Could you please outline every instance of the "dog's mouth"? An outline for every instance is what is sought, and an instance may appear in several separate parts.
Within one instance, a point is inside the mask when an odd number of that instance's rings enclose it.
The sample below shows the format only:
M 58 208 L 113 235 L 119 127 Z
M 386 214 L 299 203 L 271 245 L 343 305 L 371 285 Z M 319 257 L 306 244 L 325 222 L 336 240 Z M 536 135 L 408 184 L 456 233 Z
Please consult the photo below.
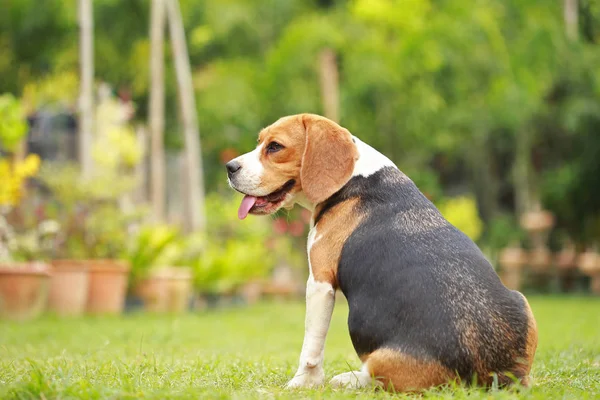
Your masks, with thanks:
M 288 181 L 281 187 L 275 191 L 265 196 L 258 197 L 245 194 L 238 210 L 238 216 L 240 220 L 246 218 L 249 213 L 251 214 L 260 215 L 269 214 L 277 210 L 279 205 L 285 200 L 287 194 L 291 191 L 295 184 L 295 180 L 292 179 Z

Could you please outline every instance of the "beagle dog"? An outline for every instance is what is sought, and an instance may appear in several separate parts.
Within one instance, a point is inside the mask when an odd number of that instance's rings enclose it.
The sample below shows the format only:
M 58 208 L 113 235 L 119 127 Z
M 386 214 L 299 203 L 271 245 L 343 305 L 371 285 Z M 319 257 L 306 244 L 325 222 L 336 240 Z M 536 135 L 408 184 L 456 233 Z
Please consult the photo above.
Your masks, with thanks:
M 342 373 L 331 380 L 331 385 L 358 388 L 375 383 L 395 391 L 418 391 L 455 381 L 485 385 L 518 383 L 527 386 L 537 344 L 537 326 L 527 300 L 519 292 L 507 289 L 477 246 L 465 235 L 448 222 L 407 176 L 386 157 L 331 120 L 313 114 L 302 114 L 282 118 L 260 132 L 256 149 L 227 163 L 228 179 L 231 187 L 244 195 L 237 215 L 243 220 L 248 214 L 265 215 L 298 204 L 312 211 L 311 227 L 307 242 L 309 273 L 306 292 L 305 333 L 298 370 L 287 386 L 291 388 L 321 385 L 324 381 L 324 346 L 334 306 L 335 292 L 339 288 L 349 303 L 348 327 L 353 345 L 363 364 L 361 370 Z

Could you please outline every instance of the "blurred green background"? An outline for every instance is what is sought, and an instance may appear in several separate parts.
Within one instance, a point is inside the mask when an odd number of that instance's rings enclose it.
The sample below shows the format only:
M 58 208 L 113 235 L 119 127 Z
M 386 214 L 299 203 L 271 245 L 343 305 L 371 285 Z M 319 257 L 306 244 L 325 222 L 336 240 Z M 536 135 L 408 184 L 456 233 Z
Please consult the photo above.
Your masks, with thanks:
M 218 1 L 180 0 L 193 81 L 209 220 L 197 252 L 168 250 L 173 256 L 159 263 L 202 263 L 197 276 L 212 276 L 206 267 L 250 271 L 230 282 L 204 285 L 231 288 L 250 276 L 267 274 L 279 259 L 302 269 L 306 223 L 299 210 L 271 219 L 236 222 L 235 209 L 238 200 L 227 187 L 224 162 L 254 147 L 258 131 L 283 115 L 305 112 L 331 115 L 357 136 L 391 158 L 456 225 L 479 243 L 492 259 L 510 243 L 531 246 L 518 221 L 523 214 L 543 208 L 556 217 L 547 244 L 556 253 L 568 244 L 580 252 L 600 242 L 600 4 L 593 0 L 318 0 Z M 96 162 L 108 172 L 86 188 L 77 186 L 76 172 L 65 170 L 64 161 L 78 159 L 63 146 L 52 152 L 33 133 L 73 138 L 77 129 L 80 62 L 77 2 L 62 0 L 0 0 L 0 93 L 11 94 L 30 122 L 29 151 L 42 155 L 40 180 L 46 188 L 44 213 L 17 211 L 40 206 L 40 197 L 22 195 L 6 214 L 10 225 L 23 235 L 46 218 L 60 221 L 62 257 L 123 257 L 140 261 L 130 241 L 142 240 L 131 223 L 152 220 L 149 204 L 149 151 L 132 132 L 148 122 L 150 89 L 150 0 L 93 0 L 94 79 L 99 90 L 98 105 L 107 97 L 134 108 L 119 134 L 109 133 L 95 152 Z M 186 196 L 176 196 L 180 156 L 185 144 L 171 43 L 165 28 L 165 122 L 164 141 L 167 157 L 167 216 L 159 222 L 178 230 L 187 217 L 179 209 Z M 263 240 L 293 231 L 287 244 L 270 247 L 287 250 L 275 256 Z M 52 253 L 13 251 L 16 258 L 54 258 L 59 247 L 54 241 Z M 95 224 L 75 221 L 83 208 L 87 216 L 100 213 Z M 194 237 L 178 231 L 180 249 Z M 2 146 L 8 156 L 7 142 L 15 128 L 6 128 Z M 333 89 L 327 85 L 326 68 L 337 76 Z M 254 250 L 253 259 L 270 261 L 240 267 Z M 123 195 L 134 193 L 132 208 L 123 206 Z M 106 237 L 99 248 L 90 243 L 89 231 L 95 239 Z M 140 264 L 155 264 L 161 249 Z M 327 106 L 327 91 L 333 90 L 334 106 Z M 51 128 L 40 128 L 40 121 L 51 121 Z M 76 234 L 79 224 L 89 233 Z M 206 278 L 196 278 L 200 288 Z

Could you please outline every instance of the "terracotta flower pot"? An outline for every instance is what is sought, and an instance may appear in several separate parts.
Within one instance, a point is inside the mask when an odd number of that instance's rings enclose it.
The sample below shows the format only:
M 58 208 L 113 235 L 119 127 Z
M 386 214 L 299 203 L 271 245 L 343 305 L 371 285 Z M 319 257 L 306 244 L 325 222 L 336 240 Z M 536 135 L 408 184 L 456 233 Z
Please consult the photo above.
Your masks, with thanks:
M 573 270 L 577 268 L 577 253 L 575 247 L 572 243 L 568 242 L 566 246 L 556 255 L 556 264 L 559 270 L 564 272 Z
M 170 269 L 171 278 L 170 276 L 168 287 L 169 285 L 168 293 L 169 291 L 168 311 L 174 313 L 180 313 L 186 311 L 190 302 L 192 294 L 192 279 L 193 277 L 191 268 L 174 267 Z
M 594 275 L 600 271 L 600 254 L 593 250 L 589 249 L 582 253 L 581 253 L 578 259 L 578 265 L 581 271 L 585 274 L 590 276 Z
M 522 266 L 527 263 L 527 253 L 517 244 L 514 243 L 501 250 L 498 259 L 499 263 L 503 270 L 521 270 Z
M 169 269 L 162 268 L 151 272 L 147 278 L 143 279 L 136 285 L 135 292 L 143 301 L 144 310 L 151 312 L 165 312 L 168 310 L 169 300 L 169 292 L 171 273 Z
M 522 269 L 527 260 L 527 253 L 515 243 L 512 243 L 509 247 L 505 248 L 500 252 L 498 260 L 501 268 L 500 278 L 504 285 L 510 289 L 519 290 L 521 286 L 522 274 Z
M 128 278 L 129 267 L 125 262 L 114 260 L 85 260 L 84 263 L 89 269 L 89 290 L 87 304 L 87 312 L 94 314 L 117 314 L 121 313 L 124 307 Z
M 263 283 L 257 279 L 252 281 L 248 282 L 241 287 L 240 293 L 247 304 L 253 304 L 257 303 L 260 299 L 262 294 L 263 288 Z
M 537 273 L 543 273 L 547 272 L 550 268 L 552 264 L 552 254 L 547 248 L 543 247 L 539 247 L 532 249 L 529 253 L 529 263 L 531 270 Z
M 537 205 L 535 210 L 530 211 L 525 213 L 520 219 L 520 223 L 523 228 L 527 231 L 533 233 L 537 233 L 546 231 L 550 229 L 554 226 L 554 215 L 546 210 L 542 210 L 540 205 Z
M 594 294 L 600 295 L 600 255 L 595 250 L 589 249 L 583 253 L 579 256 L 578 263 L 580 270 L 591 278 L 591 289 Z
M 25 320 L 32 319 L 40 315 L 44 310 L 46 306 L 48 295 L 50 273 L 47 265 L 39 263 L 25 263 L 21 264 L 0 264 L 0 317 L 15 320 Z
M 534 248 L 539 248 L 545 246 L 548 238 L 548 234 L 554 225 L 555 221 L 554 215 L 548 211 L 542 209 L 539 203 L 534 205 L 533 209 L 523 214 L 520 219 L 520 226 L 529 233 Z
M 80 261 L 74 260 L 54 260 L 52 263 L 52 276 L 50 282 L 50 287 L 48 303 L 48 310 L 62 316 L 74 316 L 81 315 L 85 310 L 87 302 L 89 287 L 89 271 L 85 264 Z

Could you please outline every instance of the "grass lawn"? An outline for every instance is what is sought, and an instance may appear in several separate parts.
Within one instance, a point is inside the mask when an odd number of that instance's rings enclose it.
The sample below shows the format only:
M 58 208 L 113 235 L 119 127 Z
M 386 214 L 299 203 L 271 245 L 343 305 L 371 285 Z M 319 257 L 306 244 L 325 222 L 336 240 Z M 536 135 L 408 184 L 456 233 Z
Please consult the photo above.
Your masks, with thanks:
M 303 335 L 304 305 L 297 303 L 272 303 L 250 307 L 214 311 L 180 317 L 136 315 L 116 318 L 89 318 L 60 320 L 47 317 L 41 320 L 21 324 L 0 322 L 0 398 L 242 398 L 386 398 L 399 396 L 367 389 L 357 392 L 327 388 L 289 392 L 282 388 L 295 371 Z M 458 388 L 430 391 L 424 397 L 461 398 L 600 399 L 600 298 L 554 298 L 534 297 L 530 301 L 540 329 L 540 341 L 533 371 L 534 387 L 521 393 Z M 335 312 L 326 348 L 325 370 L 327 377 L 359 367 L 359 363 L 349 340 L 346 325 L 347 307 L 340 301 Z

